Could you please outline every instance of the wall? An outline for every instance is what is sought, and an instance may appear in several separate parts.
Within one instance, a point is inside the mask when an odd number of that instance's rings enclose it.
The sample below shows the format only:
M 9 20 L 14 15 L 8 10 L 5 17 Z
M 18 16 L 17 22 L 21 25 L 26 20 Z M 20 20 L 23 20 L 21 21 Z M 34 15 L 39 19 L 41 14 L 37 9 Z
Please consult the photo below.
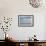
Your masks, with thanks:
M 7 32 L 11 34 L 9 35 L 11 35 L 15 38 L 14 39 L 16 38 L 18 40 L 26 40 L 30 38 L 28 37 L 32 37 L 35 33 L 36 34 L 38 39 L 41 40 L 46 40 L 45 35 L 46 34 L 45 31 L 46 30 L 45 25 L 45 21 L 46 9 L 44 5 L 44 7 L 36 8 L 31 7 L 28 0 L 0 0 L 0 16 L 2 17 L 6 16 L 7 17 L 12 17 L 13 19 L 12 25 L 10 31 Z M 34 17 L 34 27 L 18 27 L 18 15 L 32 15 L 33 13 Z M 2 35 L 1 37 L 0 35 L 0 39 L 2 39 Z M 0 34 L 3 35 L 1 34 L 2 32 L 2 30 L 1 32 Z

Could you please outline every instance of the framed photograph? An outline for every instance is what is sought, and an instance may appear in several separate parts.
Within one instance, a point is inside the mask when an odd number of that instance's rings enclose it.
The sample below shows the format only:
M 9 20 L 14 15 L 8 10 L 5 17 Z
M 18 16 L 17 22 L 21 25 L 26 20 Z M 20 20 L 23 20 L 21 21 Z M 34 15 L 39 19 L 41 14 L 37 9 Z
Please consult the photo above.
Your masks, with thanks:
M 21 27 L 33 27 L 34 25 L 34 16 L 32 15 L 18 15 L 18 26 Z

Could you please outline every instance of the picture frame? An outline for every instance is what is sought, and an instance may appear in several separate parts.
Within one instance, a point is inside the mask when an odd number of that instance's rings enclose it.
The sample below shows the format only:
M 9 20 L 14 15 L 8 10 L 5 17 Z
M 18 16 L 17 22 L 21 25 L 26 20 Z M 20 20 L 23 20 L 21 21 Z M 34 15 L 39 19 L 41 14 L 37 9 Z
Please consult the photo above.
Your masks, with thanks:
M 33 27 L 34 25 L 34 15 L 18 15 L 18 27 Z

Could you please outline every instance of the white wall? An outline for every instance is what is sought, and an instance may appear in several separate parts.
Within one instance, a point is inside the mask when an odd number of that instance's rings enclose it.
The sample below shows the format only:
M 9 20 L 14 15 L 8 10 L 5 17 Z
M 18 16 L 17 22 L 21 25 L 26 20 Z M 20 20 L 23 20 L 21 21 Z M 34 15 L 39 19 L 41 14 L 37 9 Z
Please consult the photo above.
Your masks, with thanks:
M 45 25 L 45 18 L 46 12 L 46 8 L 42 7 L 38 8 L 35 8 L 31 7 L 28 0 L 0 0 L 0 16 L 3 17 L 4 16 L 9 17 L 13 17 L 13 20 L 12 25 L 10 31 L 8 31 L 10 34 L 18 40 L 26 40 L 30 37 L 31 37 L 35 34 L 36 34 L 38 39 L 41 40 L 46 40 L 45 35 L 46 34 L 45 31 L 46 30 Z M 34 27 L 18 27 L 18 15 L 32 15 L 33 13 L 34 17 Z M 0 39 L 2 39 L 2 35 L 1 38 Z M 2 31 L 1 30 L 1 32 L 2 32 Z

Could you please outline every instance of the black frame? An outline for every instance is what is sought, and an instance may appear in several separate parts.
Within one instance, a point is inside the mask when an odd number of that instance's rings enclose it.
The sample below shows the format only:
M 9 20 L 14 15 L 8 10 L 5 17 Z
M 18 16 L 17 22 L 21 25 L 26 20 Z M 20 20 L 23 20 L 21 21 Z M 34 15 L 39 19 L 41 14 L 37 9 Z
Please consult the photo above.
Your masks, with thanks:
M 34 15 L 18 15 L 18 27 L 33 27 L 34 25 Z M 32 17 L 32 25 L 28 26 L 29 25 L 26 26 L 22 26 L 20 23 L 20 18 L 21 16 L 25 16 Z

